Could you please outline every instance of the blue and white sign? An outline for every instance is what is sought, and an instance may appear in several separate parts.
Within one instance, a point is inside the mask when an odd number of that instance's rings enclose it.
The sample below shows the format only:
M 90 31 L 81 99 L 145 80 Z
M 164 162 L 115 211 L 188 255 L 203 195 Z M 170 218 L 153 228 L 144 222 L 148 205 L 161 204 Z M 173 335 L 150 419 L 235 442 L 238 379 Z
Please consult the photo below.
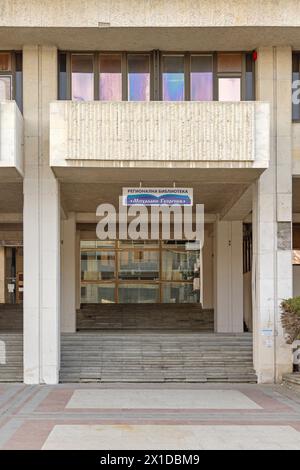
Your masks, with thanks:
M 123 188 L 123 206 L 131 206 L 135 205 L 144 206 L 193 206 L 193 188 L 146 188 L 138 187 L 136 188 Z

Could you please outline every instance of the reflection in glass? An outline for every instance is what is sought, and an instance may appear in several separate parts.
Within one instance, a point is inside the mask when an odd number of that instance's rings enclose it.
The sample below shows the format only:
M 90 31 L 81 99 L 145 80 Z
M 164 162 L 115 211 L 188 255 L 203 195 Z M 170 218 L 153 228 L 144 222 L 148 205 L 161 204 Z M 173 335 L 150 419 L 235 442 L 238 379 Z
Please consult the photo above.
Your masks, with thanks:
M 100 65 L 99 88 L 99 92 L 100 100 L 113 101 L 122 101 L 122 82 L 121 59 L 121 55 L 117 54 L 104 54 L 100 56 Z
M 115 251 L 81 251 L 81 281 L 88 281 L 107 280 L 115 278 Z
M 206 55 L 191 55 L 191 101 L 211 101 L 213 98 L 213 84 L 212 61 L 212 56 Z
M 148 55 L 137 54 L 128 55 L 128 101 L 150 101 L 150 59 Z
M 297 54 L 293 54 L 292 61 L 292 119 L 295 120 L 300 120 L 300 103 L 296 102 L 295 98 L 299 98 L 299 83 L 300 78 L 299 55 Z
M 154 284 L 120 284 L 118 291 L 118 303 L 155 303 L 159 302 L 159 286 Z
M 199 291 L 193 291 L 193 284 L 185 283 L 164 283 L 162 286 L 162 303 L 199 303 Z
M 94 99 L 94 85 L 93 62 L 93 55 L 89 54 L 72 54 L 72 100 L 81 101 L 90 101 Z
M 300 250 L 293 250 L 293 264 L 296 265 L 300 265 Z
M 241 79 L 239 78 L 219 78 L 218 81 L 218 93 L 219 101 L 240 101 L 241 99 Z
M 162 77 L 163 99 L 165 101 L 183 101 L 185 93 L 184 92 L 184 56 L 177 56 L 167 55 L 163 57 L 163 73 Z
M 225 73 L 229 72 L 234 73 L 238 72 L 241 73 L 242 71 L 242 54 L 240 53 L 218 53 L 217 66 L 218 72 Z
M 124 280 L 128 280 L 132 279 L 137 280 L 154 280 L 159 279 L 159 251 L 133 250 L 128 250 L 119 252 L 119 279 Z
M 113 240 L 82 240 L 80 243 L 81 248 L 106 248 L 115 247 L 115 241 Z
M 9 76 L 0 76 L 0 101 L 3 100 L 10 100 L 11 98 L 11 77 Z
M 9 53 L 0 53 L 0 71 L 11 71 L 11 54 Z
M 300 103 L 296 103 L 295 100 L 292 100 L 292 119 L 295 120 L 300 120 Z M 293 72 L 292 74 L 292 78 L 293 84 L 300 83 L 300 73 L 298 72 Z M 292 89 L 292 94 L 295 93 L 295 97 L 299 98 L 299 92 L 298 94 L 294 92 L 297 90 L 299 90 L 299 86 L 296 87 L 296 84 L 295 87 L 295 88 Z
M 198 258 L 199 258 L 199 251 L 183 251 L 173 249 L 175 250 L 162 250 L 162 279 L 167 280 L 193 280 L 194 274 L 194 268 Z
M 246 54 L 246 64 L 245 85 L 245 99 L 249 101 L 255 100 L 254 99 L 254 82 L 253 63 L 252 54 Z
M 158 246 L 158 241 L 156 240 L 120 240 L 119 243 L 121 248 L 131 248 L 138 247 L 143 248 L 141 247 L 145 246 L 145 248 L 157 248 Z
M 62 100 L 67 100 L 68 98 L 68 84 L 67 63 L 67 55 L 66 53 L 62 53 L 60 54 L 59 55 L 58 63 L 59 75 L 59 81 L 58 85 L 59 91 L 59 99 Z
M 115 284 L 81 284 L 81 303 L 115 303 Z

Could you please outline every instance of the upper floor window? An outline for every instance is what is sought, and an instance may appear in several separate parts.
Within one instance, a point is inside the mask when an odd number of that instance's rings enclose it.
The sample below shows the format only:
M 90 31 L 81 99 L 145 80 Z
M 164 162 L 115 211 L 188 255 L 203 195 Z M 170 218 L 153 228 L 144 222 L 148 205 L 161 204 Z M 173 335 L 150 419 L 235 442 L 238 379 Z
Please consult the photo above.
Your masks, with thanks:
M 22 53 L 18 52 L 0 52 L 0 101 L 6 100 L 10 100 L 15 99 L 21 111 L 22 109 Z
M 293 53 L 292 60 L 292 117 L 293 121 L 300 121 L 300 53 Z
M 99 99 L 106 101 L 122 101 L 122 58 L 121 54 L 101 54 L 99 58 Z
M 152 100 L 175 101 L 209 101 L 213 100 L 226 101 L 254 100 L 254 64 L 251 53 L 234 52 L 206 53 L 174 53 L 154 51 L 150 52 L 125 53 L 121 52 L 93 53 L 59 53 L 59 99 L 70 99 L 84 101 L 96 100 L 113 101 L 127 100 L 132 101 L 147 101 Z
M 184 59 L 184 55 L 168 55 L 162 55 L 162 101 L 185 101 L 185 74 Z
M 213 54 L 207 55 L 192 54 L 190 58 L 190 66 L 191 70 L 190 75 L 190 97 L 192 101 L 209 101 L 213 100 Z
M 242 93 L 242 53 L 219 53 L 217 56 L 217 78 L 218 100 L 221 101 L 240 101 Z

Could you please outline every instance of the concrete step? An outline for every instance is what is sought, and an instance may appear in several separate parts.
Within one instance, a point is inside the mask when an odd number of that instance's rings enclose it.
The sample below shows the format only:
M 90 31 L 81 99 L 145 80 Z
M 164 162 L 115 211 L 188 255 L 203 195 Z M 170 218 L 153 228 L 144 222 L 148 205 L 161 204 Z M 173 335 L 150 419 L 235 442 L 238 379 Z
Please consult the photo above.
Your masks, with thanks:
M 61 355 L 61 368 L 60 381 L 65 382 L 190 382 L 229 382 L 256 383 L 256 376 L 253 369 L 252 350 L 252 334 L 222 335 L 211 333 L 190 332 L 180 333 L 176 332 L 168 333 L 160 331 L 154 332 L 150 330 L 129 332 L 129 331 L 88 332 L 62 335 Z
M 23 335 L 20 333 L 6 333 L 0 332 L 0 382 L 23 382 Z

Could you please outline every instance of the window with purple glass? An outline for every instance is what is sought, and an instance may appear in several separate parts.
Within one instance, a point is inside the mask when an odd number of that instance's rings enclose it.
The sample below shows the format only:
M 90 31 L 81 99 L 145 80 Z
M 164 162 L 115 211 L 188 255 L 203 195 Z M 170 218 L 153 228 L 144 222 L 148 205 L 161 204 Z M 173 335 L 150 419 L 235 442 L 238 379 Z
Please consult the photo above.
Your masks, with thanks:
M 162 66 L 163 70 L 162 77 L 162 99 L 165 101 L 183 101 L 185 98 L 185 92 L 184 69 L 184 55 L 164 55 L 162 59 Z
M 241 101 L 241 89 L 242 67 L 242 53 L 218 53 L 217 60 L 218 86 L 218 97 L 219 101 Z
M 72 76 L 72 100 L 79 101 L 92 101 L 94 98 L 94 71 L 93 62 L 94 62 L 92 54 L 72 54 L 71 60 Z
M 122 101 L 122 58 L 120 54 L 101 54 L 99 60 L 100 73 L 99 76 L 99 96 L 100 100 L 109 101 Z
M 191 71 L 190 78 L 190 85 L 191 101 L 209 101 L 213 100 L 213 60 L 212 55 L 191 55 L 190 62 Z
M 127 56 L 128 64 L 128 101 L 150 101 L 150 56 L 146 54 L 130 54 Z

